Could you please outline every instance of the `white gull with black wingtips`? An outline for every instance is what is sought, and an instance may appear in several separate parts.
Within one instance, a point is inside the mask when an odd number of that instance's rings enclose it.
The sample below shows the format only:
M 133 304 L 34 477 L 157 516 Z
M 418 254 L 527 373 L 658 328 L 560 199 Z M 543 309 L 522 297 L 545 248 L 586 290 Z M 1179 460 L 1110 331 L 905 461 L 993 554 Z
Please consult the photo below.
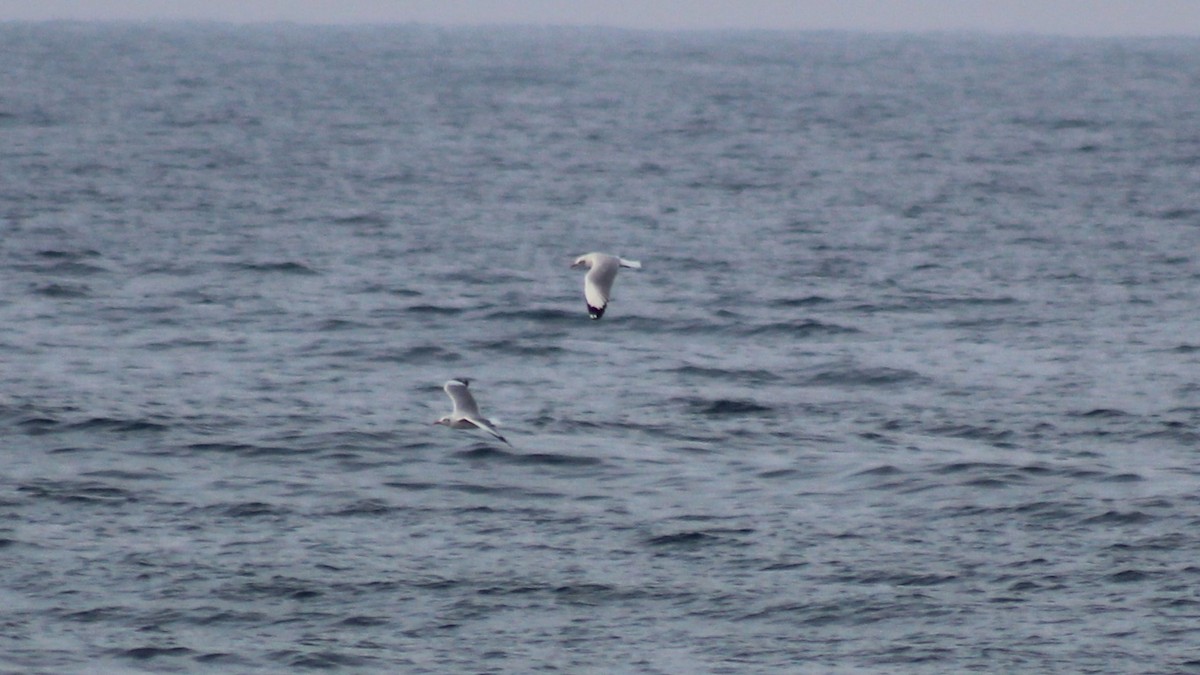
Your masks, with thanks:
M 594 252 L 579 256 L 571 267 L 587 266 L 589 270 L 585 277 L 585 298 L 590 317 L 594 320 L 600 319 L 604 313 L 610 298 L 611 288 L 619 268 L 641 269 L 642 263 L 602 253 Z
M 468 389 L 469 383 L 468 378 L 457 378 L 448 381 L 444 384 L 443 388 L 453 403 L 453 409 L 450 415 L 441 418 L 432 423 L 436 425 L 443 425 L 456 429 L 481 429 L 507 444 L 511 445 L 497 430 L 492 422 L 480 414 L 475 399 Z

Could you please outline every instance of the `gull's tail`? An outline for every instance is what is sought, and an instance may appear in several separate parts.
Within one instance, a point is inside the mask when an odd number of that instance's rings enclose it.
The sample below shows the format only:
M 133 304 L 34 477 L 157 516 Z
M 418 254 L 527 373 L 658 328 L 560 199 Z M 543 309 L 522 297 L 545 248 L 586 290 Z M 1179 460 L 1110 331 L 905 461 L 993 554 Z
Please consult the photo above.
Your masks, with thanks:
M 627 260 L 619 257 L 620 266 L 635 269 L 641 269 L 642 265 L 639 261 L 631 260 Z

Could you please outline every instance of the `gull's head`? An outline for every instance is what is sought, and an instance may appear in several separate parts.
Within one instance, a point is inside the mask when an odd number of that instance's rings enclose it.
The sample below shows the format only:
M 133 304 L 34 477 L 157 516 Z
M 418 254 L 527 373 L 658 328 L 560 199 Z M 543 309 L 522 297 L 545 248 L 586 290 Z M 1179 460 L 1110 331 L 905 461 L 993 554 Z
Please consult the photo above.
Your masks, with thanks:
M 573 268 L 583 266 L 591 267 L 593 260 L 593 254 L 589 253 L 578 257 L 571 266 Z
M 444 416 L 431 423 L 434 425 L 440 425 L 451 426 L 451 416 Z

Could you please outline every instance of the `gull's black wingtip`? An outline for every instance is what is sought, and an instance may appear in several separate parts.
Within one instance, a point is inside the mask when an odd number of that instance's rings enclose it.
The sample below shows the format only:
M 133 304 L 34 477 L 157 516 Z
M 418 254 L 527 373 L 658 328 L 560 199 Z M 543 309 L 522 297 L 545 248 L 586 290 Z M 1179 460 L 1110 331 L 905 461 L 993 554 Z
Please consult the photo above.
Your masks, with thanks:
M 594 307 L 589 304 L 587 306 L 590 318 L 594 320 L 600 319 L 603 315 L 605 311 L 606 307 L 602 307 L 598 308 Z

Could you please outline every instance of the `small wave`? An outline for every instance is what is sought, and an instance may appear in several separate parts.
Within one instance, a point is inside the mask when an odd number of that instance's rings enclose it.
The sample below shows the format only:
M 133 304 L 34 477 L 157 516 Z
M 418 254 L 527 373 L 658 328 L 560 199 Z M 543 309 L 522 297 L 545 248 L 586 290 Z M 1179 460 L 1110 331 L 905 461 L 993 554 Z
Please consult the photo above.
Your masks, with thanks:
M 32 416 L 19 420 L 15 425 L 29 435 L 39 435 L 55 431 L 60 425 L 59 420 L 50 417 Z
M 782 379 L 780 375 L 770 371 L 761 369 L 729 369 L 697 366 L 688 364 L 664 371 L 675 373 L 686 376 L 693 375 L 724 380 L 734 380 L 745 381 L 749 383 L 758 383 L 773 382 Z
M 284 662 L 290 668 L 300 670 L 341 670 L 347 668 L 360 668 L 369 666 L 375 661 L 371 658 L 332 651 L 323 651 L 308 653 L 301 653 L 290 650 L 272 652 L 270 656 L 274 659 Z
M 489 445 L 481 445 L 476 446 L 469 450 L 459 451 L 453 454 L 457 456 L 472 460 L 493 459 L 510 459 L 516 456 L 514 454 Z
M 170 426 L 143 419 L 116 419 L 104 417 L 97 417 L 75 424 L 66 425 L 68 430 L 100 431 L 111 431 L 125 433 L 137 431 L 169 431 Z
M 1179 532 L 1169 533 L 1142 538 L 1128 544 L 1124 543 L 1114 544 L 1110 548 L 1122 551 L 1138 550 L 1155 551 L 1178 551 L 1185 550 L 1188 546 L 1189 535 Z
M 73 299 L 89 297 L 91 294 L 91 288 L 82 284 L 72 284 L 51 283 L 37 286 L 32 289 L 33 294 L 51 298 L 66 299 Z
M 436 275 L 432 279 L 435 283 L 442 282 L 449 282 L 456 285 L 461 284 L 466 287 L 479 289 L 500 288 L 505 288 L 515 284 L 526 284 L 532 279 L 525 275 L 512 273 L 500 267 L 483 266 L 485 267 L 464 268 Z
M 717 399 L 713 400 L 699 399 L 688 400 L 688 404 L 695 413 L 712 416 L 739 415 L 747 415 L 767 413 L 773 412 L 773 408 L 750 400 L 742 399 Z
M 769 480 L 778 479 L 790 479 L 803 475 L 798 469 L 775 469 L 760 472 L 756 475 L 760 478 Z
M 464 308 L 435 305 L 425 303 L 410 306 L 404 309 L 405 312 L 416 314 L 428 314 L 455 315 L 460 314 L 466 310 Z
M 588 466 L 601 464 L 602 460 L 596 457 L 567 455 L 551 453 L 516 453 L 513 462 L 520 464 L 528 464 L 558 466 Z
M 61 618 L 71 621 L 89 623 L 102 621 L 107 622 L 124 618 L 129 613 L 125 608 L 116 606 L 103 606 L 62 613 Z
M 485 459 L 503 461 L 509 463 L 525 465 L 579 466 L 600 464 L 602 460 L 596 457 L 568 455 L 549 453 L 533 453 L 511 452 L 489 446 L 479 446 L 456 454 L 467 459 L 478 460 Z
M 199 663 L 216 665 L 229 667 L 240 666 L 244 667 L 249 666 L 249 662 L 244 658 L 235 654 L 224 652 L 210 652 L 197 655 L 192 659 Z
M 1137 482 L 1145 479 L 1134 473 L 1116 473 L 1076 467 L 1049 466 L 1042 464 L 1019 465 L 996 462 L 973 462 L 967 461 L 932 465 L 921 475 L 948 477 L 954 478 L 954 485 L 987 488 L 1006 488 L 1011 486 L 1028 484 L 1033 481 L 1051 483 L 1063 480 L 1078 480 L 1102 482 Z M 916 474 L 909 473 L 907 481 L 875 487 L 892 488 L 910 487 L 914 491 L 932 489 L 946 484 L 946 478 L 932 480 L 922 479 Z M 1039 512 L 1046 509 L 1059 509 L 1062 504 L 1047 502 L 1035 502 L 1011 508 L 1013 512 Z M 854 475 L 878 475 L 887 477 L 893 475 L 889 464 L 873 469 L 867 470 Z M 1063 512 L 1062 516 L 1074 515 Z
M 61 118 L 52 116 L 48 111 L 39 106 L 17 112 L 6 110 L 0 111 L 0 126 L 11 126 L 15 127 L 26 126 L 37 128 L 47 128 L 62 125 L 65 120 Z
M 367 360 L 376 362 L 425 363 L 455 361 L 463 359 L 462 355 L 438 345 L 425 344 L 412 347 L 402 352 L 387 352 L 370 356 Z
M 751 327 L 745 330 L 746 334 L 755 336 L 767 334 L 784 334 L 795 337 L 805 337 L 839 335 L 859 333 L 859 329 L 808 319 L 775 322 Z
M 1156 214 L 1157 218 L 1164 220 L 1191 220 L 1200 215 L 1200 209 L 1190 208 L 1184 207 L 1164 210 Z
M 197 510 L 214 514 L 219 517 L 237 519 L 245 519 L 286 516 L 292 513 L 291 509 L 257 501 L 250 501 L 241 503 L 225 504 L 219 504 L 201 507 Z
M 647 316 L 622 314 L 612 317 L 607 316 L 602 322 L 608 326 L 610 318 L 616 319 L 611 323 L 646 334 L 671 333 L 669 334 L 706 334 L 719 333 L 725 330 L 725 324 L 719 324 L 709 320 L 673 320 L 660 316 Z
M 761 571 L 786 571 L 808 567 L 811 563 L 801 561 L 803 562 L 792 562 L 772 563 L 761 568 Z
M 931 427 L 925 431 L 933 435 L 984 441 L 997 445 L 1005 445 L 1014 437 L 1014 432 L 1006 429 L 994 429 L 990 427 L 965 424 L 954 424 Z
M 281 575 L 275 575 L 268 580 L 262 581 L 249 581 L 242 583 L 232 584 L 216 590 L 216 596 L 240 602 L 253 601 L 264 598 L 278 598 L 294 600 L 305 600 L 323 596 L 324 592 L 316 587 L 309 581 Z
M 555 345 L 543 344 L 527 344 L 517 340 L 502 340 L 479 342 L 472 345 L 477 349 L 518 355 L 541 356 L 564 352 L 564 349 Z
M 158 480 L 167 478 L 167 476 L 156 471 L 135 471 L 119 469 L 104 469 L 80 473 L 80 475 L 88 477 L 118 479 L 119 480 Z
M 367 324 L 343 319 L 329 319 L 321 322 L 316 326 L 316 330 L 320 332 L 332 332 L 348 330 L 355 330 L 368 327 Z
M 116 650 L 110 652 L 116 656 L 129 658 L 141 661 L 149 660 L 161 657 L 173 657 L 186 656 L 194 653 L 193 650 L 183 647 L 160 647 L 149 646 Z
M 600 583 L 577 583 L 554 587 L 552 591 L 556 596 L 567 598 L 573 602 L 578 602 L 601 598 L 610 598 L 615 595 L 622 595 L 615 587 Z
M 554 427 L 568 432 L 581 431 L 587 432 L 607 428 L 616 428 L 622 426 L 617 424 L 598 422 L 594 420 L 558 417 L 542 414 L 529 423 L 538 428 Z
M 336 517 L 373 516 L 386 515 L 399 510 L 399 507 L 394 506 L 378 499 L 364 499 L 329 512 L 327 514 Z
M 1035 501 L 1017 505 L 1011 508 L 1012 512 L 1030 516 L 1035 520 L 1046 522 L 1076 520 L 1080 514 L 1078 508 L 1068 503 L 1057 501 Z
M 1101 524 L 1106 525 L 1110 524 L 1115 525 L 1133 525 L 1145 523 L 1154 520 L 1154 516 L 1138 511 L 1124 512 L 1111 510 L 1102 514 L 1084 519 L 1082 523 L 1092 525 Z
M 510 321 L 519 320 L 541 322 L 578 322 L 581 316 L 579 312 L 548 308 L 535 308 L 531 309 L 506 309 L 494 311 L 487 314 L 482 318 Z
M 1089 129 L 1099 127 L 1102 123 L 1096 120 L 1079 118 L 1062 118 L 1054 120 L 1044 120 L 1043 123 L 1048 125 L 1050 129 L 1057 131 L 1081 129 Z
M 547 590 L 544 586 L 536 585 L 518 584 L 520 585 L 485 586 L 477 589 L 476 594 L 487 596 L 512 595 L 524 595 L 544 592 Z
M 18 492 L 35 499 L 45 499 L 58 502 L 69 503 L 117 504 L 131 503 L 139 501 L 138 494 L 97 481 L 50 481 L 46 480 L 23 484 L 16 488 Z
M 1109 475 L 1101 479 L 1105 482 L 1120 483 L 1131 483 L 1140 482 L 1146 480 L 1139 475 L 1134 473 L 1121 473 Z
M 657 547 L 662 546 L 684 546 L 688 547 L 717 542 L 718 537 L 699 531 L 688 531 L 674 534 L 657 536 L 646 540 L 646 544 Z
M 51 274 L 69 276 L 92 276 L 106 273 L 109 271 L 103 267 L 95 265 L 79 262 L 75 260 L 61 260 L 45 268 L 44 273 Z
M 36 255 L 41 258 L 56 260 L 78 260 L 84 258 L 92 258 L 99 257 L 100 253 L 93 249 L 72 250 L 52 249 L 47 249 L 36 252 Z
M 58 430 L 65 431 L 100 431 L 118 433 L 147 432 L 160 432 L 168 430 L 169 426 L 145 420 L 98 417 L 79 422 L 62 425 Z
M 1014 484 L 1014 480 L 996 477 L 980 477 L 978 478 L 970 479 L 963 482 L 962 485 L 966 486 L 984 488 L 992 488 L 997 489 L 1009 487 Z
M 274 273 L 311 276 L 320 274 L 316 270 L 305 264 L 293 261 L 283 261 L 279 262 L 260 262 L 256 263 L 244 262 L 233 263 L 228 266 L 238 270 L 263 273 Z
M 1015 506 L 987 507 L 970 504 L 966 506 L 954 506 L 947 509 L 957 515 L 973 516 L 985 514 L 997 514 L 1018 513 L 1024 515 L 1030 515 L 1039 520 L 1078 520 L 1078 514 L 1060 502 L 1043 502 L 1024 502 Z
M 372 627 L 388 625 L 391 621 L 389 618 L 380 616 L 373 616 L 355 615 L 344 619 L 338 622 L 340 625 L 352 627 Z
M 832 299 L 823 296 L 815 295 L 790 298 L 781 298 L 770 302 L 770 306 L 791 308 L 804 307 L 833 303 Z
M 1076 416 L 1088 418 L 1113 418 L 1130 417 L 1129 413 L 1118 409 L 1104 408 L 1097 408 L 1085 412 L 1075 413 Z
M 821 371 L 807 378 L 806 383 L 811 386 L 876 386 L 883 387 L 926 380 L 923 376 L 911 370 L 883 367 L 868 368 L 840 367 Z
M 357 291 L 366 294 L 370 294 L 377 293 L 406 298 L 414 298 L 424 296 L 422 292 L 416 289 L 401 287 L 394 287 L 389 285 L 377 283 L 366 283 Z M 394 311 L 390 308 L 378 308 L 369 312 L 369 316 L 390 315 Z
M 953 462 L 933 467 L 930 472 L 941 475 L 950 475 L 967 472 L 992 471 L 1006 471 L 1014 468 L 1010 465 L 1001 463 L 985 462 Z
M 397 488 L 404 490 L 414 490 L 421 491 L 437 489 L 442 486 L 436 483 L 411 481 L 391 481 L 383 483 L 385 486 Z
M 89 452 L 103 452 L 103 448 L 94 446 L 90 447 L 70 446 L 60 447 L 49 450 L 48 453 L 52 455 L 67 454 L 73 454 Z
M 932 306 L 941 307 L 982 306 L 1000 306 L 1018 304 L 1020 301 L 1016 298 L 1009 296 L 952 296 L 950 297 L 927 298 L 927 303 Z
M 216 340 L 186 337 L 182 337 L 170 340 L 150 342 L 143 344 L 142 348 L 154 351 L 166 351 L 179 348 L 207 348 L 219 345 Z
M 1182 422 L 1174 421 L 1166 421 L 1161 424 L 1162 428 L 1142 433 L 1137 437 L 1146 439 L 1164 439 L 1178 441 L 1184 444 L 1193 445 L 1200 444 L 1200 432 L 1196 431 L 1192 426 Z
M 389 432 L 375 432 L 347 430 L 313 433 L 304 434 L 305 448 L 316 449 L 337 453 L 333 456 L 348 458 L 356 458 L 355 452 L 362 451 L 377 450 L 393 443 L 396 439 L 394 434 Z
M 935 487 L 926 481 L 922 481 L 919 477 L 900 474 L 896 476 L 883 476 L 879 482 L 869 485 L 869 489 L 881 491 L 892 491 L 904 494 L 910 494 L 920 492 L 931 489 Z
M 385 226 L 389 224 L 389 219 L 381 213 L 375 212 L 364 212 L 333 218 L 332 223 L 336 225 L 340 225 L 355 226 L 359 225 L 380 226 Z
M 860 471 L 853 474 L 855 476 L 893 476 L 903 474 L 904 472 L 898 468 L 889 464 L 885 464 L 873 468 Z
M 867 573 L 845 578 L 845 581 L 859 583 L 870 586 L 877 585 L 885 585 L 901 587 L 914 586 L 936 586 L 957 581 L 960 577 L 953 574 L 879 572 L 881 573 Z
M 976 307 L 987 307 L 1019 304 L 1019 300 L 1011 296 L 983 297 L 962 296 L 940 297 L 924 295 L 907 295 L 880 301 L 855 305 L 853 310 L 867 314 L 905 312 L 927 312 L 941 310 Z M 958 326 L 990 325 L 995 323 L 995 319 L 968 319 L 960 318 L 948 324 Z
M 486 485 L 471 483 L 429 483 L 398 481 L 384 482 L 385 486 L 408 490 L 444 490 L 469 494 L 510 497 L 520 499 L 557 499 L 566 496 L 560 493 L 530 490 L 521 487 L 498 485 Z M 469 510 L 487 509 L 489 507 L 469 507 Z
M 898 444 L 898 441 L 889 436 L 878 432 L 868 431 L 863 431 L 856 434 L 861 439 L 878 443 L 883 445 L 894 446 Z M 897 421 L 893 420 L 885 423 L 885 428 L 892 430 L 900 428 Z
M 207 452 L 234 453 L 248 457 L 263 456 L 275 456 L 297 454 L 303 451 L 294 448 L 279 446 L 265 446 L 241 443 L 232 443 L 212 442 L 210 443 L 195 443 L 182 446 L 187 450 L 197 452 Z
M 1134 569 L 1129 569 L 1109 575 L 1108 579 L 1115 583 L 1129 583 L 1138 582 L 1146 580 L 1151 577 L 1148 573 Z
M 648 545 L 655 547 L 680 547 L 689 548 L 714 544 L 741 543 L 734 538 L 738 535 L 747 535 L 752 534 L 756 531 L 751 528 L 718 528 L 702 530 L 691 530 L 651 537 L 644 542 Z

